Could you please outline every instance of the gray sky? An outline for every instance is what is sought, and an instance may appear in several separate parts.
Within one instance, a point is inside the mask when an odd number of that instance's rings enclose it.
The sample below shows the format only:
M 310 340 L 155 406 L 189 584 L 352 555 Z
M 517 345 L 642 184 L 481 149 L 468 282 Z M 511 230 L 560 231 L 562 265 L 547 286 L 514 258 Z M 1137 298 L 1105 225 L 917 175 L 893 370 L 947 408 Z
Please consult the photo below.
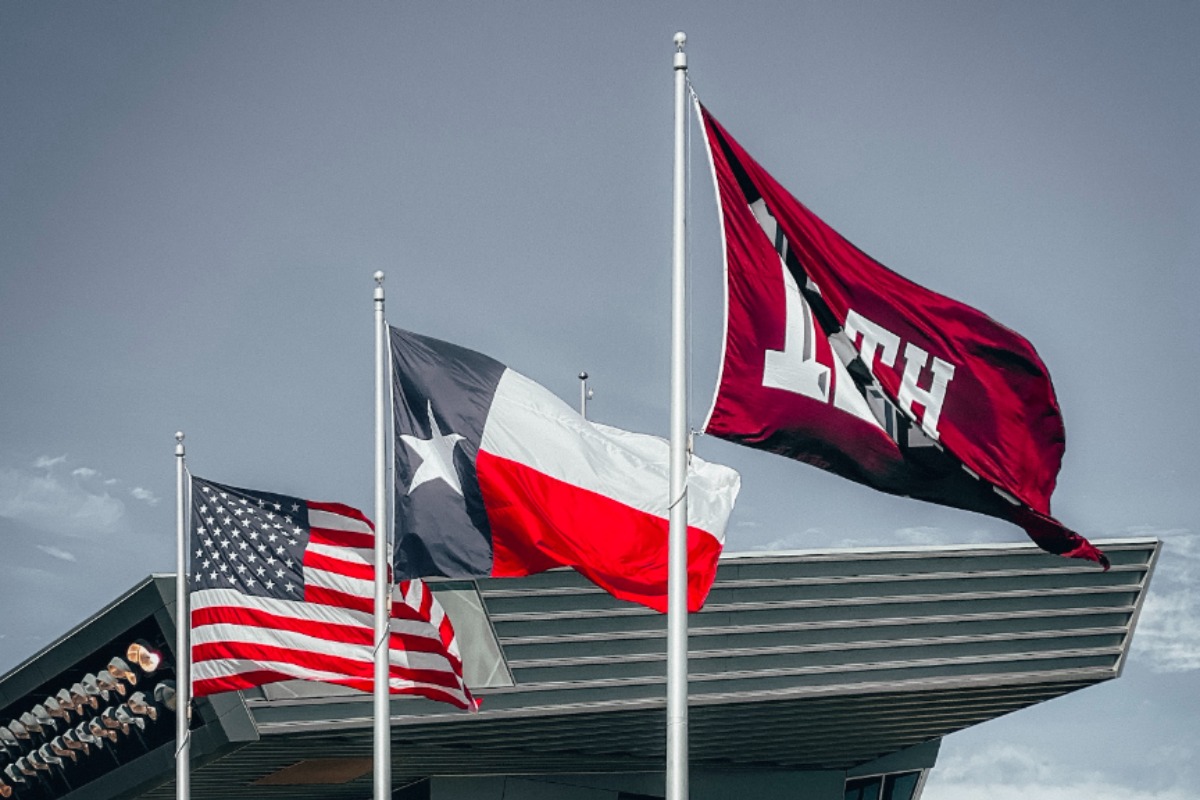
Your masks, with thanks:
M 594 418 L 660 435 L 667 430 L 672 34 L 685 29 L 695 91 L 744 146 L 793 193 L 868 253 L 915 281 L 980 308 L 1031 339 L 1049 366 L 1064 413 L 1069 444 L 1053 506 L 1058 517 L 1094 540 L 1132 534 L 1161 536 L 1167 545 L 1124 678 L 949 737 L 927 798 L 1194 798 L 1200 781 L 1200 439 L 1193 411 L 1200 372 L 1200 103 L 1200 2 L 648 3 L 0 3 L 0 661 L 1 671 L 23 660 L 151 571 L 173 570 L 173 431 L 186 430 L 192 471 L 221 482 L 372 507 L 372 272 L 387 270 L 391 322 L 487 352 L 573 401 L 581 368 L 593 374 Z M 744 488 L 728 534 L 728 549 L 1025 540 L 1023 532 L 996 520 L 887 496 L 779 457 L 702 439 L 700 454 L 740 470 Z M 696 146 L 691 189 L 693 425 L 702 422 L 716 373 L 722 301 L 717 223 L 707 169 Z

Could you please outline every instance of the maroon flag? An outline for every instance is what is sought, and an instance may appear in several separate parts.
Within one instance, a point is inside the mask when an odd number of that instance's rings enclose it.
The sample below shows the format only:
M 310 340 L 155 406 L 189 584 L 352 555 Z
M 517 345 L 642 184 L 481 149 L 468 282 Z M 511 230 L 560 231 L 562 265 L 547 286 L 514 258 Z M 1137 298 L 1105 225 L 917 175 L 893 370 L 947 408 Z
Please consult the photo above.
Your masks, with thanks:
M 750 157 L 704 107 L 699 108 L 716 181 L 726 250 L 727 298 L 726 342 L 717 394 L 705 428 L 710 434 L 806 462 L 880 490 L 992 515 L 1019 524 L 1040 547 L 1052 553 L 1109 563 L 1099 550 L 1050 516 L 1050 501 L 1064 449 L 1064 428 L 1048 372 L 1030 342 L 981 312 L 915 284 L 867 256 L 797 201 Z

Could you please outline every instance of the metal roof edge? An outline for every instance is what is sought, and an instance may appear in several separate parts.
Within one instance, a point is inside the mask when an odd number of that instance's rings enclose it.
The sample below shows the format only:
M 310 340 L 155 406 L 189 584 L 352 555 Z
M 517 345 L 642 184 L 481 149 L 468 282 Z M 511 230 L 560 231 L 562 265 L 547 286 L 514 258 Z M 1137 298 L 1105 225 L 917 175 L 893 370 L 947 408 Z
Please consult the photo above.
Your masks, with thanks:
M 100 646 L 111 638 L 111 634 L 99 632 L 108 618 L 115 619 L 122 630 L 129 626 L 128 615 L 122 620 L 120 616 L 131 604 L 146 603 L 145 615 L 149 616 L 159 609 L 162 598 L 156 582 L 162 575 L 152 574 L 142 579 L 129 589 L 0 676 L 0 706 L 5 706 L 30 691 L 48 677 L 58 673 L 76 658 L 66 651 L 77 653 Z M 62 662 L 47 669 L 45 665 L 56 660 Z M 96 636 L 88 636 L 89 631 L 98 631 Z M 90 644 L 95 639 L 95 645 Z
M 817 556 L 835 558 L 843 555 L 849 558 L 864 556 L 921 555 L 961 555 L 964 551 L 996 553 L 1012 552 L 1021 553 L 1042 553 L 1041 548 L 1031 542 L 999 542 L 995 543 L 976 543 L 847 547 L 843 548 L 831 547 L 777 550 L 763 549 L 722 553 L 720 561 L 767 558 L 812 557 Z M 1092 541 L 1097 547 L 1139 547 L 1156 546 L 1161 543 L 1161 538 L 1150 536 L 1124 537 Z

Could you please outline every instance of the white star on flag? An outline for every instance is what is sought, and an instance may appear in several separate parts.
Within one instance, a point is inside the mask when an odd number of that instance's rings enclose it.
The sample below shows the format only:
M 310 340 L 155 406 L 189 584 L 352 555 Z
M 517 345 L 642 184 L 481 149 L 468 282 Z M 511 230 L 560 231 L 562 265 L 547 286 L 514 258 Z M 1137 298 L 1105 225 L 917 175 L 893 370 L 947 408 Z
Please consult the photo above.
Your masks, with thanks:
M 434 417 L 431 403 L 428 403 L 428 412 L 431 434 L 431 439 L 421 439 L 411 435 L 401 434 L 399 438 L 422 460 L 414 474 L 408 490 L 409 495 L 419 486 L 427 482 L 441 479 L 446 482 L 452 490 L 461 496 L 463 495 L 459 477 L 453 463 L 453 454 L 457 442 L 465 438 L 457 433 L 442 434 Z

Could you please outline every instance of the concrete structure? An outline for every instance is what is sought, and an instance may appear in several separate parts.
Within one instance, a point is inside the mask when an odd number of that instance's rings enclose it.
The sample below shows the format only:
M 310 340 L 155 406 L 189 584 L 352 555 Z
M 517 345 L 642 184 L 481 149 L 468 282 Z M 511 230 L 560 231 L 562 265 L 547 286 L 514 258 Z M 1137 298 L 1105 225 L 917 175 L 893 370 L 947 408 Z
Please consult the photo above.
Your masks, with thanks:
M 901 800 L 917 796 L 943 735 L 1119 675 L 1157 554 L 1159 542 L 1143 539 L 1104 543 L 1112 570 L 1046 555 L 1030 545 L 727 555 L 704 611 L 691 617 L 690 703 L 691 797 L 709 798 Z M 397 698 L 392 704 L 394 797 L 409 800 L 638 800 L 663 796 L 665 677 L 665 617 L 613 599 L 570 571 L 554 571 L 528 579 L 435 583 L 467 649 L 468 679 L 485 701 L 476 716 L 417 698 Z M 296 800 L 363 800 L 371 795 L 371 697 L 316 684 L 287 683 L 200 700 L 193 724 L 192 796 L 197 800 L 287 797 Z M 168 652 L 174 639 L 174 576 L 153 576 L 0 680 L 0 727 L 104 666 L 134 639 L 143 639 Z M 72 762 L 35 769 L 13 796 L 23 800 L 173 799 L 174 719 L 167 713 Z M 141 683 L 173 677 L 169 661 Z M 49 732 L 18 742 L 26 750 L 39 746 Z

